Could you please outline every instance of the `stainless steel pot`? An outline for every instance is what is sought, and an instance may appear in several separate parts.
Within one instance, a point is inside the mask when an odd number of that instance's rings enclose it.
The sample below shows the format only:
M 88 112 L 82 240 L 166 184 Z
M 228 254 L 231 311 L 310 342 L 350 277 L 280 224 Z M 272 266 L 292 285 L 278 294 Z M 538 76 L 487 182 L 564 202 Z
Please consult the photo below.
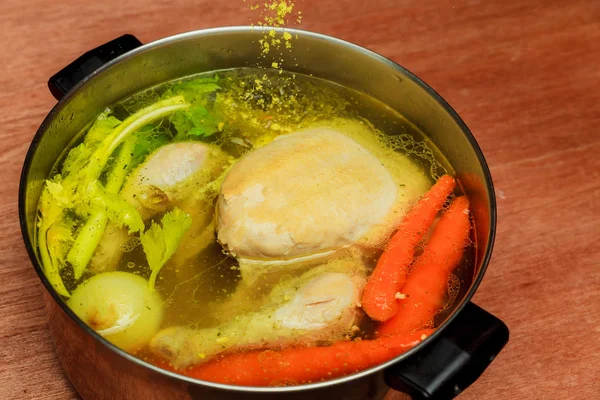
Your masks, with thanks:
M 508 341 L 508 330 L 502 322 L 469 301 L 478 287 L 490 259 L 495 232 L 496 208 L 491 176 L 480 149 L 466 126 L 448 104 L 427 85 L 404 68 L 368 50 L 334 38 L 309 32 L 289 30 L 297 36 L 291 53 L 299 63 L 288 70 L 298 73 L 311 74 L 368 94 L 397 110 L 423 130 L 446 156 L 454 167 L 463 189 L 471 199 L 476 229 L 476 274 L 469 287 L 463 288 L 452 312 L 437 331 L 416 348 L 386 363 L 353 375 L 325 382 L 283 388 L 256 388 L 229 386 L 196 380 L 159 369 L 118 349 L 93 331 L 71 312 L 46 279 L 34 243 L 36 209 L 42 186 L 55 161 L 79 131 L 109 105 L 147 87 L 169 80 L 204 71 L 256 66 L 258 62 L 269 68 L 271 60 L 260 58 L 257 42 L 263 35 L 262 31 L 243 26 L 191 32 L 163 39 L 143 46 L 134 36 L 126 35 L 87 53 L 50 79 L 49 87 L 59 101 L 43 122 L 33 140 L 25 160 L 20 183 L 19 212 L 23 237 L 32 262 L 45 288 L 45 299 L 58 356 L 68 377 L 84 399 L 187 399 L 274 398 L 297 399 L 380 399 L 390 387 L 409 393 L 415 398 L 453 398 L 476 379 Z

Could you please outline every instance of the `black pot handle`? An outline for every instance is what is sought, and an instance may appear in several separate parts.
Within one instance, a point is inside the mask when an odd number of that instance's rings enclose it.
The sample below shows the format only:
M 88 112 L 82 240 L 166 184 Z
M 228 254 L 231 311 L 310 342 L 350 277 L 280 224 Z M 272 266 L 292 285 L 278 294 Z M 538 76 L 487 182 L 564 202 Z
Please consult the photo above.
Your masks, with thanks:
M 52 95 L 59 100 L 78 83 L 108 62 L 142 45 L 142 43 L 134 36 L 130 34 L 126 34 L 85 53 L 53 76 L 48 80 L 48 86 Z
M 478 378 L 507 343 L 509 336 L 509 330 L 501 320 L 469 301 L 448 326 L 428 345 L 411 357 L 386 369 L 384 375 L 386 383 L 392 388 L 410 395 L 414 400 L 429 399 L 452 399 L 460 393 Z

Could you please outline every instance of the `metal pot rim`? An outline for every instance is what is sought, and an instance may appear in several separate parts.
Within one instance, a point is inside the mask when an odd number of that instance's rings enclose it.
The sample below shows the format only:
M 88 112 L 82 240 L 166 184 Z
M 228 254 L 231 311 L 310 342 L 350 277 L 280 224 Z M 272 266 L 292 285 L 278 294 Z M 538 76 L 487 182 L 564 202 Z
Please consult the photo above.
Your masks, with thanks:
M 377 53 L 352 43 L 331 36 L 298 29 L 239 26 L 231 26 L 192 31 L 166 37 L 144 45 L 112 60 L 81 81 L 55 105 L 40 126 L 33 139 L 26 155 L 20 179 L 18 207 L 21 231 L 29 257 L 37 273 L 45 288 L 65 313 L 85 331 L 106 347 L 128 360 L 152 371 L 179 381 L 235 392 L 274 393 L 281 393 L 305 391 L 341 384 L 378 372 L 411 356 L 437 337 L 454 319 L 461 311 L 473 296 L 482 280 L 491 258 L 495 236 L 497 214 L 495 195 L 490 171 L 479 145 L 466 125 L 454 110 L 442 97 L 423 81 L 407 69 Z M 481 266 L 468 291 L 460 303 L 442 325 L 436 329 L 434 333 L 417 346 L 389 361 L 351 375 L 320 382 L 288 387 L 252 387 L 221 384 L 197 379 L 167 371 L 127 353 L 114 345 L 97 333 L 76 316 L 56 292 L 47 279 L 37 259 L 33 243 L 29 240 L 25 208 L 27 177 L 33 156 L 48 124 L 79 89 L 104 71 L 125 59 L 144 52 L 194 37 L 216 35 L 223 33 L 247 33 L 259 29 L 274 29 L 280 33 L 286 31 L 296 35 L 315 38 L 335 43 L 362 53 L 401 72 L 422 88 L 447 111 L 466 137 L 477 156 L 485 177 L 486 189 L 490 204 L 488 244 L 486 251 L 481 261 Z

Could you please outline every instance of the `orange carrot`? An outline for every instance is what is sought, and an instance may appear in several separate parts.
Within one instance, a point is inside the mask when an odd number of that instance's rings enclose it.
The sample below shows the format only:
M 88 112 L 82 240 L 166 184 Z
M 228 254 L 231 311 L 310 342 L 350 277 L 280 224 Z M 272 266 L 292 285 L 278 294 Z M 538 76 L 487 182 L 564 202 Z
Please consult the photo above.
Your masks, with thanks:
M 427 232 L 438 212 L 443 206 L 447 198 L 452 192 L 456 184 L 454 178 L 448 175 L 443 175 L 425 195 L 409 212 L 396 231 L 379 260 L 364 289 L 361 301 L 362 307 L 371 318 L 378 321 L 385 321 L 391 318 L 397 313 L 399 308 L 396 296 L 405 281 L 408 268 L 413 260 L 415 248 Z
M 400 336 L 387 337 L 373 340 L 341 341 L 326 347 L 314 347 L 294 348 L 279 350 L 253 351 L 242 353 L 229 354 L 183 371 L 185 375 L 195 378 L 220 383 L 247 386 L 277 386 L 302 384 L 324 380 L 351 374 L 377 365 L 398 356 L 421 342 L 433 330 L 424 330 Z
M 443 307 L 443 302 L 447 291 L 450 274 L 460 263 L 465 247 L 468 242 L 470 229 L 469 210 L 469 203 L 467 198 L 463 196 L 455 199 L 446 213 L 442 216 L 425 248 L 424 252 L 415 262 L 413 269 L 401 290 L 404 299 L 399 300 L 400 308 L 397 314 L 391 319 L 381 324 L 378 330 L 378 336 L 405 334 L 428 325 L 437 312 Z

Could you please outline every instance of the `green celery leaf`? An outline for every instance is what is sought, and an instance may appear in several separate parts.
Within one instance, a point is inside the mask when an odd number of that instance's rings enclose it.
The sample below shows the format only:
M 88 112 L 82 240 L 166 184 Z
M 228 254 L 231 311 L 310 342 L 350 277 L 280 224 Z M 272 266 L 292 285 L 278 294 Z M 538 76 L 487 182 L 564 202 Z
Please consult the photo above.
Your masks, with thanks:
M 175 95 L 182 95 L 187 102 L 194 104 L 205 104 L 210 94 L 215 92 L 222 88 L 218 84 L 220 76 L 216 75 L 213 77 L 206 77 L 187 80 L 176 83 L 168 90 L 163 94 L 163 98 Z
M 48 240 L 51 227 L 58 223 L 63 214 L 64 206 L 56 197 L 62 198 L 62 186 L 59 182 L 60 178 L 58 178 L 53 181 L 47 180 L 46 185 L 41 195 L 39 207 L 40 214 L 37 224 L 39 230 L 37 238 L 40 256 L 42 260 L 42 265 L 47 278 L 61 296 L 69 297 L 69 293 L 60 277 L 59 272 L 64 263 L 64 255 L 61 251 L 63 246 L 57 246 L 56 240 Z M 51 189 L 50 190 L 48 184 L 50 184 Z
M 213 134 L 218 131 L 218 120 L 203 106 L 196 105 L 184 110 L 180 110 L 172 114 L 170 118 L 170 121 L 177 131 L 176 140 L 185 140 L 191 137 L 205 138 Z
M 49 227 L 46 238 L 48 250 L 53 264 L 61 268 L 65 265 L 66 255 L 74 240 L 73 233 L 75 225 L 75 222 L 68 218 L 64 218 Z
M 136 166 L 142 163 L 147 156 L 162 146 L 168 144 L 172 138 L 171 135 L 164 131 L 154 124 L 150 124 L 136 132 L 135 137 L 135 144 L 132 156 L 133 156 L 130 168 L 130 170 Z
M 61 175 L 56 175 L 53 180 L 46 180 L 46 188 L 48 192 L 57 204 L 63 207 L 67 207 L 71 204 L 71 200 L 61 181 Z
M 154 290 L 155 281 L 158 274 L 164 265 L 176 251 L 185 232 L 191 227 L 192 221 L 190 215 L 175 207 L 172 211 L 165 213 L 161 221 L 161 226 L 153 222 L 150 228 L 140 235 L 140 239 L 147 258 L 148 264 L 152 272 L 149 281 L 150 291 Z
M 64 175 L 66 176 L 72 173 L 78 173 L 86 164 L 89 160 L 90 156 L 92 152 L 90 147 L 84 143 L 82 143 L 70 150 L 68 154 L 63 163 L 61 171 L 63 176 Z
M 135 207 L 125 200 L 114 193 L 109 193 L 96 181 L 88 188 L 89 204 L 89 208 L 95 212 L 100 211 L 104 212 L 113 223 L 119 227 L 126 226 L 130 233 L 143 231 L 145 226 L 142 217 Z
M 108 116 L 108 110 L 100 114 L 88 131 L 85 136 L 84 143 L 89 146 L 92 146 L 100 142 L 106 138 L 121 122 L 120 120 L 112 116 Z

